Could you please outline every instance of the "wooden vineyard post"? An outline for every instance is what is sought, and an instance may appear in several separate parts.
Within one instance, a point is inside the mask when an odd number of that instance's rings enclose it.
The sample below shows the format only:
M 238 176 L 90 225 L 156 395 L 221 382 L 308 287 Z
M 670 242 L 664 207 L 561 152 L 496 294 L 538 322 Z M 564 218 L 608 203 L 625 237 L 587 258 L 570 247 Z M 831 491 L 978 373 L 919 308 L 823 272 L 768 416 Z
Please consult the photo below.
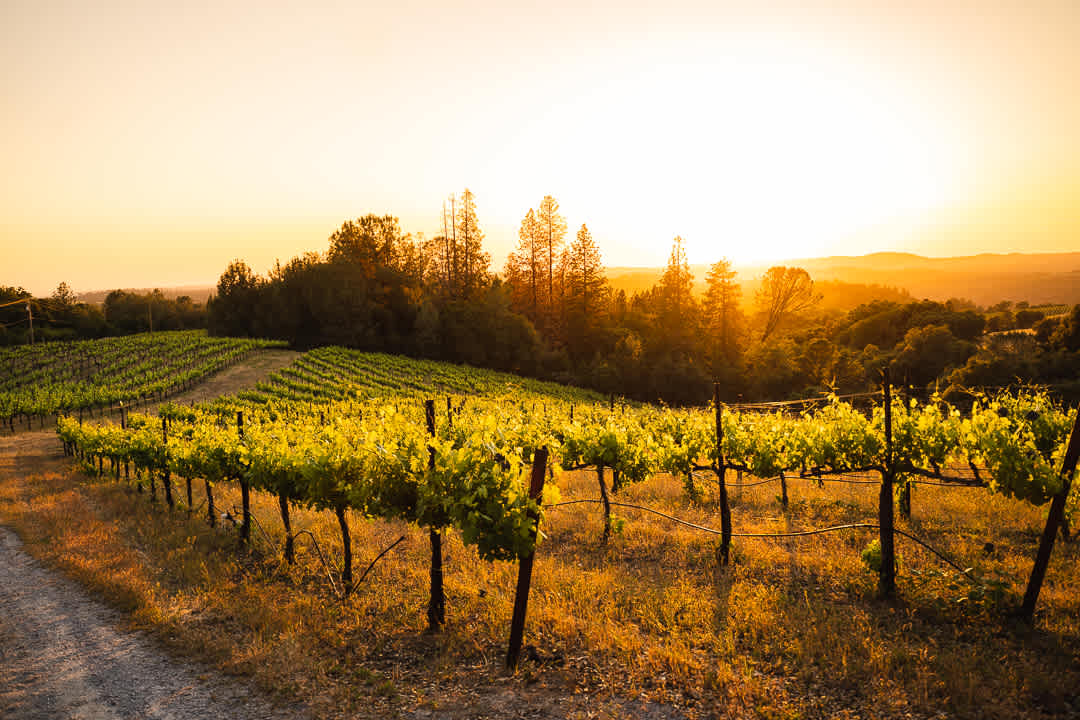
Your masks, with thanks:
M 781 503 L 783 508 L 787 510 L 789 503 L 788 489 L 786 481 L 786 475 L 782 471 L 779 475 L 781 490 Z
M 1033 616 L 1035 607 L 1047 569 L 1056 535 L 1064 517 L 1064 509 L 1070 490 L 1072 477 L 1075 471 L 1080 453 L 1080 408 L 1077 415 L 1067 448 L 1061 473 L 1062 489 L 1052 497 L 1046 525 L 1043 532 L 1032 573 L 1026 590 L 1021 610 L 1021 617 L 1029 623 L 1033 622 Z
M 895 595 L 895 576 L 894 513 L 893 490 L 894 471 L 892 430 L 891 383 L 887 366 L 883 371 L 885 455 L 884 468 L 879 497 L 879 538 L 881 557 L 881 564 L 879 576 L 879 590 L 883 596 L 890 597 Z
M 191 516 L 193 508 L 193 498 L 192 477 L 185 477 L 186 488 L 187 510 L 188 517 Z
M 278 495 L 280 512 L 285 532 L 284 556 L 289 565 L 295 564 L 294 545 L 294 539 L 291 528 L 291 524 L 289 510 L 289 501 L 285 492 L 281 491 Z
M 127 415 L 126 408 L 122 400 L 119 403 L 120 411 L 121 429 L 126 430 L 127 428 Z
M 241 488 L 242 510 L 242 520 L 240 528 L 240 537 L 245 544 L 249 541 L 251 524 L 250 515 L 250 488 L 248 480 L 242 476 L 239 480 Z M 243 444 L 244 438 L 244 425 L 243 412 L 238 410 L 237 415 L 238 438 L 241 444 Z
M 730 507 L 726 483 L 726 461 L 724 451 L 722 417 L 722 407 L 720 403 L 720 383 L 714 383 L 715 432 L 716 436 L 717 464 L 716 470 L 718 478 L 721 515 L 721 537 L 720 556 L 721 564 L 725 566 L 729 564 L 730 546 L 732 532 Z
M 167 506 L 172 510 L 174 506 L 174 501 L 172 493 L 171 474 L 168 464 L 167 441 L 167 421 L 163 416 L 162 421 L 162 439 L 163 447 L 162 456 L 164 464 L 162 471 L 162 478 Z
M 432 525 L 429 530 L 431 553 L 430 580 L 430 596 L 427 614 L 429 623 L 428 632 L 437 633 L 445 622 L 445 595 L 444 591 L 441 534 L 440 530 Z M 435 406 L 433 398 L 425 401 L 425 417 L 429 436 L 435 438 Z M 429 468 L 433 470 L 435 466 L 435 450 L 433 446 L 429 446 Z
M 341 579 L 342 581 L 342 593 L 345 598 L 351 593 L 352 587 L 352 559 L 351 536 L 346 513 L 347 507 L 344 502 L 338 502 L 335 506 L 335 514 L 338 521 L 343 543 L 343 563 Z
M 208 524 L 212 527 L 216 527 L 216 512 L 212 488 L 212 483 L 210 479 L 204 477 L 204 483 L 207 500 L 207 504 Z
M 601 497 L 602 505 L 604 516 L 604 525 L 602 537 L 602 544 L 606 546 L 609 540 L 611 532 L 611 517 L 610 500 L 604 478 L 604 464 L 601 462 L 597 464 L 597 476 Z
M 512 617 L 508 651 L 506 661 L 507 669 L 512 672 L 517 669 L 521 649 L 535 553 L 535 542 L 538 535 L 539 515 L 533 517 L 534 522 L 532 531 L 533 549 L 519 561 L 519 571 Z M 546 475 L 548 450 L 545 446 L 535 451 L 530 480 L 529 497 L 540 505 Z

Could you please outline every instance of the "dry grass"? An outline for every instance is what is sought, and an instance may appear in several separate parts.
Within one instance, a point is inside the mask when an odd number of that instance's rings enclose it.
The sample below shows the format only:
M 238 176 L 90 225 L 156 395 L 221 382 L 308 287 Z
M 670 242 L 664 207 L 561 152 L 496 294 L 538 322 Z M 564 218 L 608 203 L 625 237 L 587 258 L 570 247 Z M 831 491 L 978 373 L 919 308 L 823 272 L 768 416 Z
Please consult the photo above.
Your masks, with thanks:
M 282 535 L 275 499 L 256 492 L 252 508 L 270 540 L 256 530 L 253 550 L 240 551 L 231 529 L 214 529 L 180 509 L 169 513 L 119 483 L 86 479 L 79 473 L 48 473 L 26 480 L 5 479 L 0 486 L 0 518 L 17 528 L 31 549 L 131 613 L 134 625 L 151 630 L 180 651 L 211 660 L 229 672 L 253 675 L 266 689 L 313 702 L 319 715 L 383 715 L 412 709 L 468 708 L 470 697 L 511 692 L 537 698 L 600 698 L 654 701 L 693 717 L 899 717 L 1042 718 L 1080 713 L 1080 545 L 1057 545 L 1040 602 L 1037 630 L 1026 629 L 1007 615 L 1027 579 L 1043 517 L 1041 510 L 971 489 L 920 487 L 914 492 L 914 521 L 900 524 L 986 576 L 1007 579 L 1014 595 L 969 599 L 967 585 L 923 550 L 901 539 L 900 600 L 877 600 L 875 579 L 859 558 L 871 535 L 858 531 L 787 540 L 736 539 L 732 567 L 717 567 L 716 538 L 629 510 L 617 513 L 629 521 L 607 549 L 599 547 L 601 520 L 597 505 L 576 505 L 549 511 L 536 564 L 526 640 L 536 648 L 514 679 L 501 674 L 517 566 L 483 562 L 451 532 L 444 543 L 449 622 L 440 637 L 424 635 L 429 553 L 426 532 L 405 525 L 351 518 L 358 570 L 403 533 L 409 539 L 381 561 L 355 595 L 343 603 L 333 598 L 318 558 L 303 539 L 295 568 L 277 559 Z M 778 505 L 776 484 L 732 492 L 735 531 L 770 532 L 873 519 L 876 487 L 832 484 L 824 489 L 794 479 L 788 513 Z M 616 496 L 718 528 L 719 512 L 709 501 L 687 508 L 677 480 L 660 476 Z M 311 530 L 324 550 L 340 562 L 341 544 L 332 514 L 298 510 L 293 528 Z M 596 497 L 594 472 L 562 477 L 563 498 Z M 236 488 L 218 488 L 220 508 L 240 504 Z M 580 702 L 556 707 L 598 707 Z

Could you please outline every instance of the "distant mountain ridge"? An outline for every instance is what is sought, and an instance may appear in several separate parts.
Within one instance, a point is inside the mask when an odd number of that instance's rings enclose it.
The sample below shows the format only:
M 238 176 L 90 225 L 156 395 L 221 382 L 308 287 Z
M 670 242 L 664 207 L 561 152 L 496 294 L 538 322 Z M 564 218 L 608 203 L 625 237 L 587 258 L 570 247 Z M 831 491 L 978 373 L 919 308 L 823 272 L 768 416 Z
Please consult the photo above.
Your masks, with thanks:
M 892 252 L 879 252 L 861 256 L 838 256 L 798 259 L 789 262 L 807 268 L 848 268 L 879 271 L 890 270 L 931 270 L 957 272 L 1055 273 L 1080 271 L 1080 252 L 1058 253 L 1010 253 L 1006 254 L 986 253 L 976 255 L 933 258 L 910 253 Z
M 1080 252 L 1056 253 L 1012 253 L 934 258 L 904 252 L 880 252 L 859 256 L 838 256 L 786 260 L 765 264 L 735 265 L 745 293 L 757 286 L 757 280 L 772 264 L 804 267 L 815 281 L 828 280 L 861 285 L 874 285 L 905 290 L 915 298 L 943 301 L 952 298 L 965 298 L 985 307 L 1004 300 L 1025 301 L 1033 304 L 1054 303 L 1080 304 Z M 632 293 L 648 287 L 661 276 L 663 268 L 616 268 L 608 268 L 608 277 L 613 287 Z M 694 265 L 690 268 L 702 290 L 708 265 Z

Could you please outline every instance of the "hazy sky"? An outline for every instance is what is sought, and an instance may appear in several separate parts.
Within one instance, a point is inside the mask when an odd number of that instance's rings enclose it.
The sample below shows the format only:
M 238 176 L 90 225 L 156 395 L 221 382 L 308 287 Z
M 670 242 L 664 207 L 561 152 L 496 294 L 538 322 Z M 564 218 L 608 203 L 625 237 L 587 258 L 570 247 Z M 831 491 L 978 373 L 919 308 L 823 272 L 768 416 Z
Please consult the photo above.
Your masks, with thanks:
M 233 256 L 261 271 L 304 250 L 324 250 L 328 234 L 345 219 L 372 212 L 398 214 L 405 230 L 435 234 L 444 197 L 469 186 L 498 268 L 514 243 L 519 219 L 547 193 L 558 198 L 572 231 L 587 222 L 610 265 L 662 265 L 676 233 L 686 238 L 691 263 L 727 256 L 742 261 L 901 249 L 933 255 L 1080 249 L 1080 2 L 745 2 L 570 3 L 458 2 L 68 2 L 0 0 L 0 158 L 0 282 L 47 293 L 62 279 L 79 289 L 213 282 Z

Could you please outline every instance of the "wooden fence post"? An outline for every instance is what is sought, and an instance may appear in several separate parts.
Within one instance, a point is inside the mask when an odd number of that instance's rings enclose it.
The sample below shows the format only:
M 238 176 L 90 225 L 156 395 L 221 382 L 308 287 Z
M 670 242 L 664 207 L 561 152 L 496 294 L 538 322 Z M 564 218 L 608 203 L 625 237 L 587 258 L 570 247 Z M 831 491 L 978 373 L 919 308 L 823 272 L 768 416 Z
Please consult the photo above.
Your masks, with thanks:
M 1029 623 L 1033 621 L 1034 610 L 1047 569 L 1056 535 L 1064 517 L 1064 509 L 1070 490 L 1072 477 L 1075 471 L 1080 453 L 1080 408 L 1078 408 L 1077 415 L 1067 448 L 1061 473 L 1062 489 L 1053 496 L 1048 516 L 1030 579 L 1025 594 L 1021 610 L 1021 617 Z
M 535 541 L 538 536 L 539 516 L 535 516 L 532 534 L 534 545 L 533 549 L 519 561 L 519 570 L 511 626 L 509 644 L 506 662 L 507 669 L 512 672 L 516 670 L 520 655 L 535 553 Z M 540 505 L 546 474 L 548 450 L 545 446 L 535 450 L 530 482 L 529 496 Z

